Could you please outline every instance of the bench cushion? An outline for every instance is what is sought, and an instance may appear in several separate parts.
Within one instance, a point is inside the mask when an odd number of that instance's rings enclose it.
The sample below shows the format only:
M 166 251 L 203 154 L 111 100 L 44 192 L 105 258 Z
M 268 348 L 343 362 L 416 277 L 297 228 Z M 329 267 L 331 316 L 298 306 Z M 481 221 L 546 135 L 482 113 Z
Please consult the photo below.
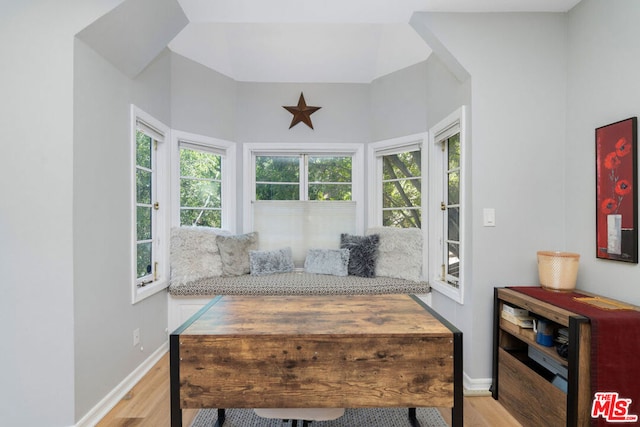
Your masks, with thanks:
M 430 290 L 428 282 L 417 282 L 404 279 L 384 277 L 366 278 L 355 276 L 334 276 L 294 271 L 292 272 L 257 276 L 253 275 L 211 277 L 193 281 L 188 284 L 170 284 L 169 293 L 174 296 L 205 296 L 228 295 L 347 295 L 370 294 L 427 294 Z

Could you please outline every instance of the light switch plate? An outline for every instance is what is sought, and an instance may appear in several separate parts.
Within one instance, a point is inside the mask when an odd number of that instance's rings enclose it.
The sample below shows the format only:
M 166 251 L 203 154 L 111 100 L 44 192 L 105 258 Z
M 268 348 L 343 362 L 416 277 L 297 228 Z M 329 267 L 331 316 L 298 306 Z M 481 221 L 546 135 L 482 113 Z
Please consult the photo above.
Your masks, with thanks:
M 483 213 L 483 225 L 486 227 L 495 227 L 496 223 L 495 222 L 495 209 L 493 208 L 484 208 Z

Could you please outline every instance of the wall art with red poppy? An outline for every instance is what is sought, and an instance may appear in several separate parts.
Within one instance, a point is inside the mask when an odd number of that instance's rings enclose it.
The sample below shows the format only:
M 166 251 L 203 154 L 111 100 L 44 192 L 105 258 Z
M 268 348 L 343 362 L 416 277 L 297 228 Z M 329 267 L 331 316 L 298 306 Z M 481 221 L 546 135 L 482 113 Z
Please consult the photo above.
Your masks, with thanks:
M 596 215 L 597 257 L 634 263 L 638 262 L 637 164 L 637 116 L 597 128 L 595 132 L 596 144 Z

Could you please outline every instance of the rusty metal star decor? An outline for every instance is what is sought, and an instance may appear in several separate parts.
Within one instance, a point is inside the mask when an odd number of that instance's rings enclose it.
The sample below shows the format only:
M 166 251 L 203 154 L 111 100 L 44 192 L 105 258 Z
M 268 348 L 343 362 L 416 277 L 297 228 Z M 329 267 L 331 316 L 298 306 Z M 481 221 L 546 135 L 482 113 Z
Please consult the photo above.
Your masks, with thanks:
M 323 107 L 311 106 L 307 106 L 302 91 L 297 105 L 298 106 L 283 106 L 286 110 L 290 112 L 293 116 L 289 129 L 301 122 L 305 123 L 308 126 L 312 129 L 314 129 L 310 116 L 312 114 Z

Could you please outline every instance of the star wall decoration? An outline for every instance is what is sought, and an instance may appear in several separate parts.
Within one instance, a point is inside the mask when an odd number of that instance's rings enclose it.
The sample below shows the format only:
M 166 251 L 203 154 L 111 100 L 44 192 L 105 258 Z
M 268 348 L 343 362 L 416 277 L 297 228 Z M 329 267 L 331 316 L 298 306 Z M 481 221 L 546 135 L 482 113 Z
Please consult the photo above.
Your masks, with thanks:
M 313 113 L 322 108 L 323 107 L 311 106 L 307 106 L 302 91 L 297 105 L 298 106 L 283 106 L 286 110 L 290 112 L 293 116 L 289 129 L 301 122 L 305 123 L 308 126 L 313 129 L 313 125 L 310 117 Z

